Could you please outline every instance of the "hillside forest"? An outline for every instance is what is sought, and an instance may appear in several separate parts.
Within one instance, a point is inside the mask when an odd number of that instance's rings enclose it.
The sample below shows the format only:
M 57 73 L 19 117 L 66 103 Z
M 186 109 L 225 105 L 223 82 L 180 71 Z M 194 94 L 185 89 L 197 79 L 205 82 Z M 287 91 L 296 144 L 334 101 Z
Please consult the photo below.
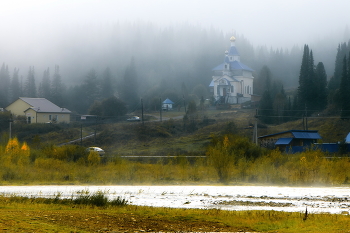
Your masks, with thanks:
M 26 71 L 4 61 L 0 69 L 0 107 L 4 108 L 19 97 L 41 97 L 46 98 L 61 107 L 65 107 L 77 114 L 90 114 L 96 112 L 106 115 L 122 115 L 140 109 L 140 100 L 142 97 L 145 110 L 157 110 L 159 106 L 159 98 L 164 99 L 169 98 L 178 106 L 183 106 L 183 98 L 188 104 L 192 101 L 199 105 L 200 99 L 212 99 L 208 88 L 212 74 L 211 69 L 223 62 L 224 52 L 229 46 L 230 35 L 213 28 L 207 29 L 187 24 L 159 28 L 155 25 L 145 23 L 123 24 L 119 23 L 113 25 L 81 27 L 72 32 L 71 37 L 57 45 L 54 51 L 62 64 L 50 64 L 42 70 L 36 68 L 44 64 L 30 64 Z M 326 110 L 325 114 L 345 114 L 349 107 L 342 101 L 349 92 L 347 85 L 342 85 L 349 77 L 349 41 L 339 41 L 333 44 L 326 40 L 313 48 L 308 45 L 298 46 L 288 49 L 252 45 L 244 35 L 235 35 L 237 47 L 240 53 L 242 62 L 254 69 L 254 94 L 262 96 L 259 115 L 266 116 L 278 116 L 278 118 L 265 119 L 266 123 L 287 121 L 296 116 L 313 114 Z M 114 113 L 97 111 L 103 104 L 107 104 L 112 102 L 123 109 Z M 108 98 L 112 98 L 108 103 Z

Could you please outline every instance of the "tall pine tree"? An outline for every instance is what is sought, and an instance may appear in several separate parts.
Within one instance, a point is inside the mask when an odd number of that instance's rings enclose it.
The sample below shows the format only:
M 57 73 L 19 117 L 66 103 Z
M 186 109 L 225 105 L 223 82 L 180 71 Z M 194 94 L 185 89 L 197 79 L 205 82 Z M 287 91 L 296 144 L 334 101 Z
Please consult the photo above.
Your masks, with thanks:
M 10 86 L 10 77 L 8 67 L 7 65 L 3 64 L 0 70 L 0 107 L 6 107 L 9 103 L 9 94 Z
M 19 69 L 15 68 L 14 69 L 14 70 L 11 82 L 11 102 L 13 102 L 19 98 L 22 94 L 22 91 L 21 86 L 19 80 Z
M 138 80 L 135 63 L 134 58 L 132 58 L 130 63 L 126 69 L 124 76 L 122 87 L 123 89 L 121 90 L 122 94 L 122 100 L 128 104 L 130 109 L 130 110 L 134 110 L 135 107 L 139 104 L 138 85 Z
M 349 102 L 350 96 L 350 78 L 349 65 L 346 56 L 344 56 L 343 61 L 342 71 L 341 80 L 339 91 L 339 97 L 341 108 L 341 118 L 344 119 L 349 118 L 350 116 L 350 100 Z M 349 58 L 349 62 L 350 64 L 350 60 Z
M 48 67 L 47 70 L 44 70 L 43 75 L 42 81 L 39 86 L 38 93 L 39 97 L 41 97 L 45 98 L 49 100 L 51 99 L 51 87 L 50 72 Z
M 105 99 L 113 96 L 114 94 L 114 92 L 112 80 L 113 79 L 111 71 L 109 67 L 107 67 L 103 73 L 102 79 L 101 90 L 101 95 L 102 99 Z
M 316 86 L 317 92 L 315 97 L 317 110 L 321 110 L 320 111 L 324 110 L 327 106 L 327 97 L 328 93 L 327 86 L 327 75 L 324 66 L 322 62 L 319 62 L 316 67 Z
M 29 67 L 29 69 L 27 77 L 24 88 L 24 93 L 25 97 L 29 97 L 34 98 L 36 97 L 36 93 L 35 76 L 34 67 Z
M 55 69 L 53 77 L 51 84 L 51 101 L 59 106 L 61 106 L 62 107 L 64 102 L 63 98 L 65 89 L 63 84 L 61 78 L 59 67 L 58 65 L 55 65 Z

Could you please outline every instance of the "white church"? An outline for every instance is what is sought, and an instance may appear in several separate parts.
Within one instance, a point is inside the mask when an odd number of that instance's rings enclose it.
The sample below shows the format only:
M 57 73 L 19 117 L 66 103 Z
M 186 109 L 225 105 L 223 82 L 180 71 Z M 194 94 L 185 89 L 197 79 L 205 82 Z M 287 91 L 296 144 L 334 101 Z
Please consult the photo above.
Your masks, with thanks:
M 237 49 L 235 45 L 235 38 L 233 35 L 230 39 L 231 43 L 229 51 L 225 51 L 225 57 L 224 62 L 213 69 L 214 75 L 211 82 L 209 86 L 210 90 L 218 104 L 240 104 L 247 101 L 251 100 L 251 96 L 253 93 L 253 70 L 249 67 L 240 62 L 240 56 Z

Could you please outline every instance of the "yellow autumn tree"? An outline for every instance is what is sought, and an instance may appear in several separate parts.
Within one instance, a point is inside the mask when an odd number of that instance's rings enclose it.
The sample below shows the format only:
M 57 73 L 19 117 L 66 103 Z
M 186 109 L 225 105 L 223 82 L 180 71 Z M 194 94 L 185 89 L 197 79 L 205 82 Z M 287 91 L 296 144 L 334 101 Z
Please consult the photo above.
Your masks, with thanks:
M 21 148 L 17 138 L 16 137 L 11 139 L 10 139 L 6 147 L 5 152 L 5 153 L 2 159 L 4 164 L 8 164 L 11 163 L 16 164 L 20 164 L 22 165 L 28 163 L 29 160 L 30 150 L 29 146 L 24 142 Z
M 100 155 L 95 151 L 90 151 L 90 152 L 87 159 L 88 160 L 88 164 L 92 166 L 94 165 L 98 165 L 100 162 Z
M 232 150 L 230 150 L 231 144 L 231 143 L 227 135 L 226 134 L 222 140 L 220 140 L 216 141 L 216 145 L 210 146 L 207 151 L 206 154 L 209 158 L 209 162 L 217 172 L 219 179 L 219 181 L 224 183 L 228 182 L 229 178 L 229 174 L 231 169 L 233 160 L 235 156 Z

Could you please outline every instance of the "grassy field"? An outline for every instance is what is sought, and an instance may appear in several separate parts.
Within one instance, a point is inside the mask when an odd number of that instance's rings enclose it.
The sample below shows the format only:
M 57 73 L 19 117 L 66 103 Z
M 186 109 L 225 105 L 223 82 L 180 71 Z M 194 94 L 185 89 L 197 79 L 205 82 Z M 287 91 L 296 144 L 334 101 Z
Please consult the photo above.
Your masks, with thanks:
M 317 214 L 291 213 L 272 211 L 226 211 L 218 209 L 183 209 L 161 208 L 145 207 L 129 205 L 107 205 L 98 206 L 93 203 L 77 204 L 73 200 L 59 201 L 56 199 L 39 199 L 15 197 L 0 197 L 0 231 L 5 232 L 307 232 L 312 233 L 349 232 L 350 226 L 350 215 Z
M 254 122 L 255 109 L 232 109 L 230 110 L 208 110 L 199 114 L 194 128 L 189 128 L 181 118 L 184 113 L 173 111 L 163 112 L 164 122 L 157 121 L 157 114 L 152 112 L 145 124 L 125 122 L 102 124 L 97 128 L 98 134 L 96 138 L 92 138 L 83 142 L 84 147 L 95 145 L 102 147 L 113 160 L 109 162 L 92 165 L 82 159 L 74 161 L 69 157 L 70 148 L 56 147 L 52 145 L 80 138 L 80 125 L 60 127 L 43 125 L 40 129 L 27 126 L 23 128 L 23 137 L 20 143 L 27 140 L 30 148 L 30 158 L 16 152 L 10 156 L 5 153 L 0 166 L 0 181 L 2 185 L 21 184 L 154 184 L 218 184 L 218 175 L 212 166 L 203 159 L 198 159 L 194 164 L 180 158 L 176 158 L 165 163 L 161 161 L 151 164 L 126 161 L 118 157 L 124 155 L 205 155 L 209 144 L 213 137 L 227 133 L 234 133 L 251 139 L 253 132 L 251 126 Z M 183 231 L 266 232 L 350 232 L 349 215 L 311 214 L 304 220 L 304 214 L 269 211 L 225 211 L 218 209 L 198 210 L 142 207 L 129 205 L 123 206 L 99 206 L 87 204 L 49 202 L 28 199 L 0 197 L 0 231 L 9 232 L 122 232 L 166 231 L 177 232 Z M 346 158 L 327 160 L 322 153 L 313 151 L 293 156 L 286 156 L 278 152 L 272 152 L 252 161 L 237 157 L 229 172 L 229 184 L 233 185 L 253 182 L 271 184 L 309 185 L 315 183 L 329 185 L 348 185 L 350 174 L 350 160 Z M 324 142 L 335 142 L 342 141 L 350 128 L 350 123 L 336 118 L 310 118 L 308 121 L 309 129 L 319 130 Z M 258 136 L 293 129 L 302 129 L 302 120 L 298 120 L 278 125 L 259 126 Z M 96 127 L 88 126 L 82 128 L 84 136 L 94 131 Z M 1 150 L 5 151 L 7 139 L 3 136 Z

